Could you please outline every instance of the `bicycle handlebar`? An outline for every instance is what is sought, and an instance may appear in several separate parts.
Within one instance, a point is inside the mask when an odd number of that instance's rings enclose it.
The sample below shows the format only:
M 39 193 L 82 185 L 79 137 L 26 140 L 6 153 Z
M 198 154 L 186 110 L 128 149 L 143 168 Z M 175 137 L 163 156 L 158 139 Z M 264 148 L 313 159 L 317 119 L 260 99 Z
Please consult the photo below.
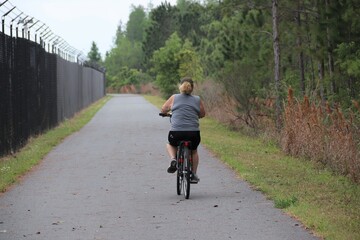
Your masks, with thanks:
M 159 115 L 159 116 L 166 117 L 170 117 L 173 115 L 170 113 L 164 113 L 160 112 Z

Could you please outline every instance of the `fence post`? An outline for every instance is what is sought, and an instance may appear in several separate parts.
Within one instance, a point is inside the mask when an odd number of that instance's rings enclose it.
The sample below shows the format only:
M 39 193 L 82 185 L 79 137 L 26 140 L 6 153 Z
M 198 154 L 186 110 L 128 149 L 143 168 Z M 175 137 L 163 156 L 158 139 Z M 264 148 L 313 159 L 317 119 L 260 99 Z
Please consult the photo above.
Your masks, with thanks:
M 5 33 L 5 17 L 12 11 L 17 7 L 14 7 L 11 9 L 2 16 L 2 32 Z M 5 3 L 8 1 L 6 1 L 0 5 L 0 7 Z
M 37 40 L 37 33 L 44 25 L 45 27 L 45 23 L 43 24 L 36 30 L 35 31 L 35 43 Z M 40 38 L 40 44 L 41 42 L 41 36 Z
M 24 13 L 22 11 L 21 13 L 17 15 L 14 19 L 11 20 L 10 31 L 11 36 L 12 36 L 12 32 L 13 22 Z M 18 28 L 16 26 L 16 38 L 17 36 L 17 32 Z
M 36 20 L 38 21 L 34 21 L 36 22 L 34 23 L 28 28 L 28 33 L 29 39 L 30 41 L 30 29 L 40 21 L 41 20 Z M 35 36 L 35 44 L 36 42 L 36 34 Z M 29 21 L 26 23 L 31 23 Z M 31 21 L 32 23 L 32 19 L 33 19 L 32 17 Z

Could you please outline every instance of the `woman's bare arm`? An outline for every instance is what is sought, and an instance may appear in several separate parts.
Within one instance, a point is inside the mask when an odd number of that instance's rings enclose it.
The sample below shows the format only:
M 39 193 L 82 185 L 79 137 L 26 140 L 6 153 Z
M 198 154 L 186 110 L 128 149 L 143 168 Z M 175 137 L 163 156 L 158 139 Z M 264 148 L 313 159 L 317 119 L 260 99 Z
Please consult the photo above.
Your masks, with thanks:
M 174 101 L 174 95 L 172 95 L 163 105 L 161 109 L 161 112 L 164 113 L 169 113 L 167 112 L 171 111 L 172 106 Z
M 205 108 L 202 100 L 200 100 L 200 109 L 199 118 L 203 118 L 205 115 Z

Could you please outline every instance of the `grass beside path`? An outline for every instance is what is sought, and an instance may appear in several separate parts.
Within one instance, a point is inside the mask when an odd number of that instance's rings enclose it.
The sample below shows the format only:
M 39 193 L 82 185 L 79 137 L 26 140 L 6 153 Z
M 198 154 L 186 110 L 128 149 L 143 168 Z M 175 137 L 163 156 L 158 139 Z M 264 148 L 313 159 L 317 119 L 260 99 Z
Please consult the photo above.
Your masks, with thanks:
M 8 187 L 15 182 L 24 174 L 37 164 L 56 146 L 66 137 L 79 130 L 87 123 L 89 122 L 96 113 L 111 97 L 106 96 L 80 112 L 71 119 L 65 121 L 55 128 L 50 130 L 43 134 L 32 138 L 28 141 L 27 145 L 18 152 L 13 155 L 0 158 L 0 192 L 5 192 Z
M 341 240 L 360 239 L 360 186 L 353 183 L 347 178 L 333 174 L 308 161 L 287 156 L 275 146 L 231 130 L 222 124 L 209 118 L 203 118 L 200 123 L 201 127 L 202 143 L 211 151 L 229 166 L 237 172 L 240 177 L 250 183 L 255 189 L 263 192 L 268 198 L 273 200 L 275 207 L 279 208 L 298 219 L 318 236 L 328 239 Z M 148 101 L 159 107 L 165 102 L 159 97 L 145 96 Z

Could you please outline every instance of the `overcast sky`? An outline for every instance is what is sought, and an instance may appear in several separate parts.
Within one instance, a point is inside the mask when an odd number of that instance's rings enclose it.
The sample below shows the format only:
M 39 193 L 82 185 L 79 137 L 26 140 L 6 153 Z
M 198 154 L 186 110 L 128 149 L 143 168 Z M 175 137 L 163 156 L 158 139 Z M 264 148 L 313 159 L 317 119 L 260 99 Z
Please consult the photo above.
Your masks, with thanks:
M 89 51 L 91 46 L 91 42 L 95 41 L 101 53 L 103 58 L 106 51 L 110 50 L 113 42 L 117 27 L 120 21 L 125 25 L 131 10 L 131 5 L 148 7 L 150 2 L 155 7 L 166 0 L 9 0 L 9 2 L 26 14 L 36 18 L 50 27 L 53 32 L 61 37 L 78 50 L 83 51 L 86 56 Z M 167 0 L 172 5 L 176 5 L 176 0 Z

